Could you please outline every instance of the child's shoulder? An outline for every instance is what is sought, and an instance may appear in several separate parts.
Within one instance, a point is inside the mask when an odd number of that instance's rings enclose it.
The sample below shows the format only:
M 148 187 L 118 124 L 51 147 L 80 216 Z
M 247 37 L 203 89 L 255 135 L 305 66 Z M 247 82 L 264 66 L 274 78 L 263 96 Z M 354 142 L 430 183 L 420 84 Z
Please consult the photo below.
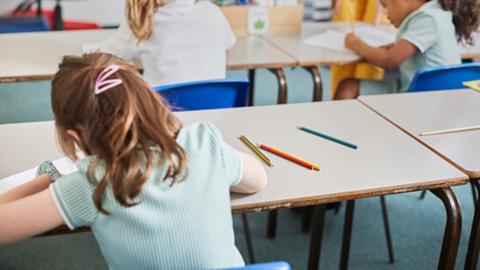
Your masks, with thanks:
M 213 3 L 212 3 L 209 1 L 200 1 L 196 3 L 196 9 L 199 10 L 200 10 L 212 17 L 208 17 L 209 19 L 220 18 L 224 17 L 223 13 L 218 6 Z
M 441 22 L 451 22 L 452 18 L 452 13 L 443 9 L 436 1 L 427 2 L 424 6 L 415 11 L 407 17 L 404 25 L 407 26 L 413 24 L 431 24 L 435 25 Z

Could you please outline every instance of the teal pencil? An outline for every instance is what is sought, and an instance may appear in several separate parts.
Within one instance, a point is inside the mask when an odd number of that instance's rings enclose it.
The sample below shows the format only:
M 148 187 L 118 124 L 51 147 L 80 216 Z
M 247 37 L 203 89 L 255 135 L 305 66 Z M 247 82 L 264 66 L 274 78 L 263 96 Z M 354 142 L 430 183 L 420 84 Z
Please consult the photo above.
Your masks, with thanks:
M 329 135 L 304 127 L 299 127 L 299 129 L 314 135 L 316 135 L 325 139 L 338 143 L 351 148 L 353 149 L 357 149 L 357 145 L 353 144 L 338 138 L 333 137 Z

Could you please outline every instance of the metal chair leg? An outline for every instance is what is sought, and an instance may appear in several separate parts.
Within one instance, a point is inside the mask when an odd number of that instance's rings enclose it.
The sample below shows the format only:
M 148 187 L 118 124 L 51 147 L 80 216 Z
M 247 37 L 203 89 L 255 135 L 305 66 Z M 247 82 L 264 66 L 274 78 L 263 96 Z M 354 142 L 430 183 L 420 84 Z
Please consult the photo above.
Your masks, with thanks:
M 249 91 L 248 102 L 248 106 L 253 106 L 254 99 L 255 81 L 255 76 L 256 70 L 254 69 L 249 69 L 248 72 L 248 77 L 250 85 Z
M 383 220 L 387 244 L 389 260 L 390 263 L 393 264 L 395 260 L 394 257 L 393 247 L 392 242 L 390 228 L 389 223 L 387 210 L 386 201 L 384 196 L 380 196 Z
M 267 232 L 267 237 L 271 239 L 275 238 L 276 232 L 276 227 L 278 211 L 277 210 L 273 210 L 268 213 Z
M 246 241 L 247 245 L 247 250 L 249 258 L 250 263 L 255 263 L 254 253 L 253 248 L 250 231 L 248 220 L 248 218 L 246 214 L 243 214 L 241 215 L 244 228 Z
M 419 198 L 420 200 L 424 199 L 425 196 L 427 191 L 425 190 L 423 190 Z

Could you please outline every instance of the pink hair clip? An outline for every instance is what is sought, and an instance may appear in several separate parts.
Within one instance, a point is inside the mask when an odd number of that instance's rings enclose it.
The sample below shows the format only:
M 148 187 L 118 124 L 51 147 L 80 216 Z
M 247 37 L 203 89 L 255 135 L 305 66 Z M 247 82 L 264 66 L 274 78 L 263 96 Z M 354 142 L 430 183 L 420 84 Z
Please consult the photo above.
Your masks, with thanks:
M 95 95 L 101 94 L 101 93 L 121 84 L 123 80 L 119 79 L 106 79 L 109 77 L 117 71 L 120 69 L 117 65 L 110 65 L 101 72 L 97 78 L 95 83 L 94 92 Z

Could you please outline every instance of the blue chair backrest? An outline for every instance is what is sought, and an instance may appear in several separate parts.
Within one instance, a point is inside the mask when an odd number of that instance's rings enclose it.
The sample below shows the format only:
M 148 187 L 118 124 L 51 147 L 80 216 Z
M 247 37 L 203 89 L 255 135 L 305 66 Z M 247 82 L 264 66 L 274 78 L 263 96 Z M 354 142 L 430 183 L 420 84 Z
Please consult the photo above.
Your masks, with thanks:
M 419 70 L 416 74 L 410 86 L 409 91 L 412 92 L 424 91 L 457 89 L 466 88 L 463 84 L 464 81 L 480 80 L 480 63 L 467 63 L 469 64 L 464 64 L 445 66 L 430 67 Z
M 2 16 L 0 19 L 0 33 L 5 33 L 28 32 L 49 31 L 49 27 L 47 22 L 45 18 L 36 16 Z
M 237 268 L 228 268 L 228 270 L 291 270 L 291 268 L 289 264 L 285 262 L 271 262 L 267 263 L 261 263 L 257 264 L 247 265 L 245 267 Z
M 168 101 L 171 106 L 173 111 L 198 110 L 215 109 L 247 106 L 249 82 L 247 78 L 227 78 L 227 79 L 190 82 L 153 87 L 153 89 L 164 97 Z

